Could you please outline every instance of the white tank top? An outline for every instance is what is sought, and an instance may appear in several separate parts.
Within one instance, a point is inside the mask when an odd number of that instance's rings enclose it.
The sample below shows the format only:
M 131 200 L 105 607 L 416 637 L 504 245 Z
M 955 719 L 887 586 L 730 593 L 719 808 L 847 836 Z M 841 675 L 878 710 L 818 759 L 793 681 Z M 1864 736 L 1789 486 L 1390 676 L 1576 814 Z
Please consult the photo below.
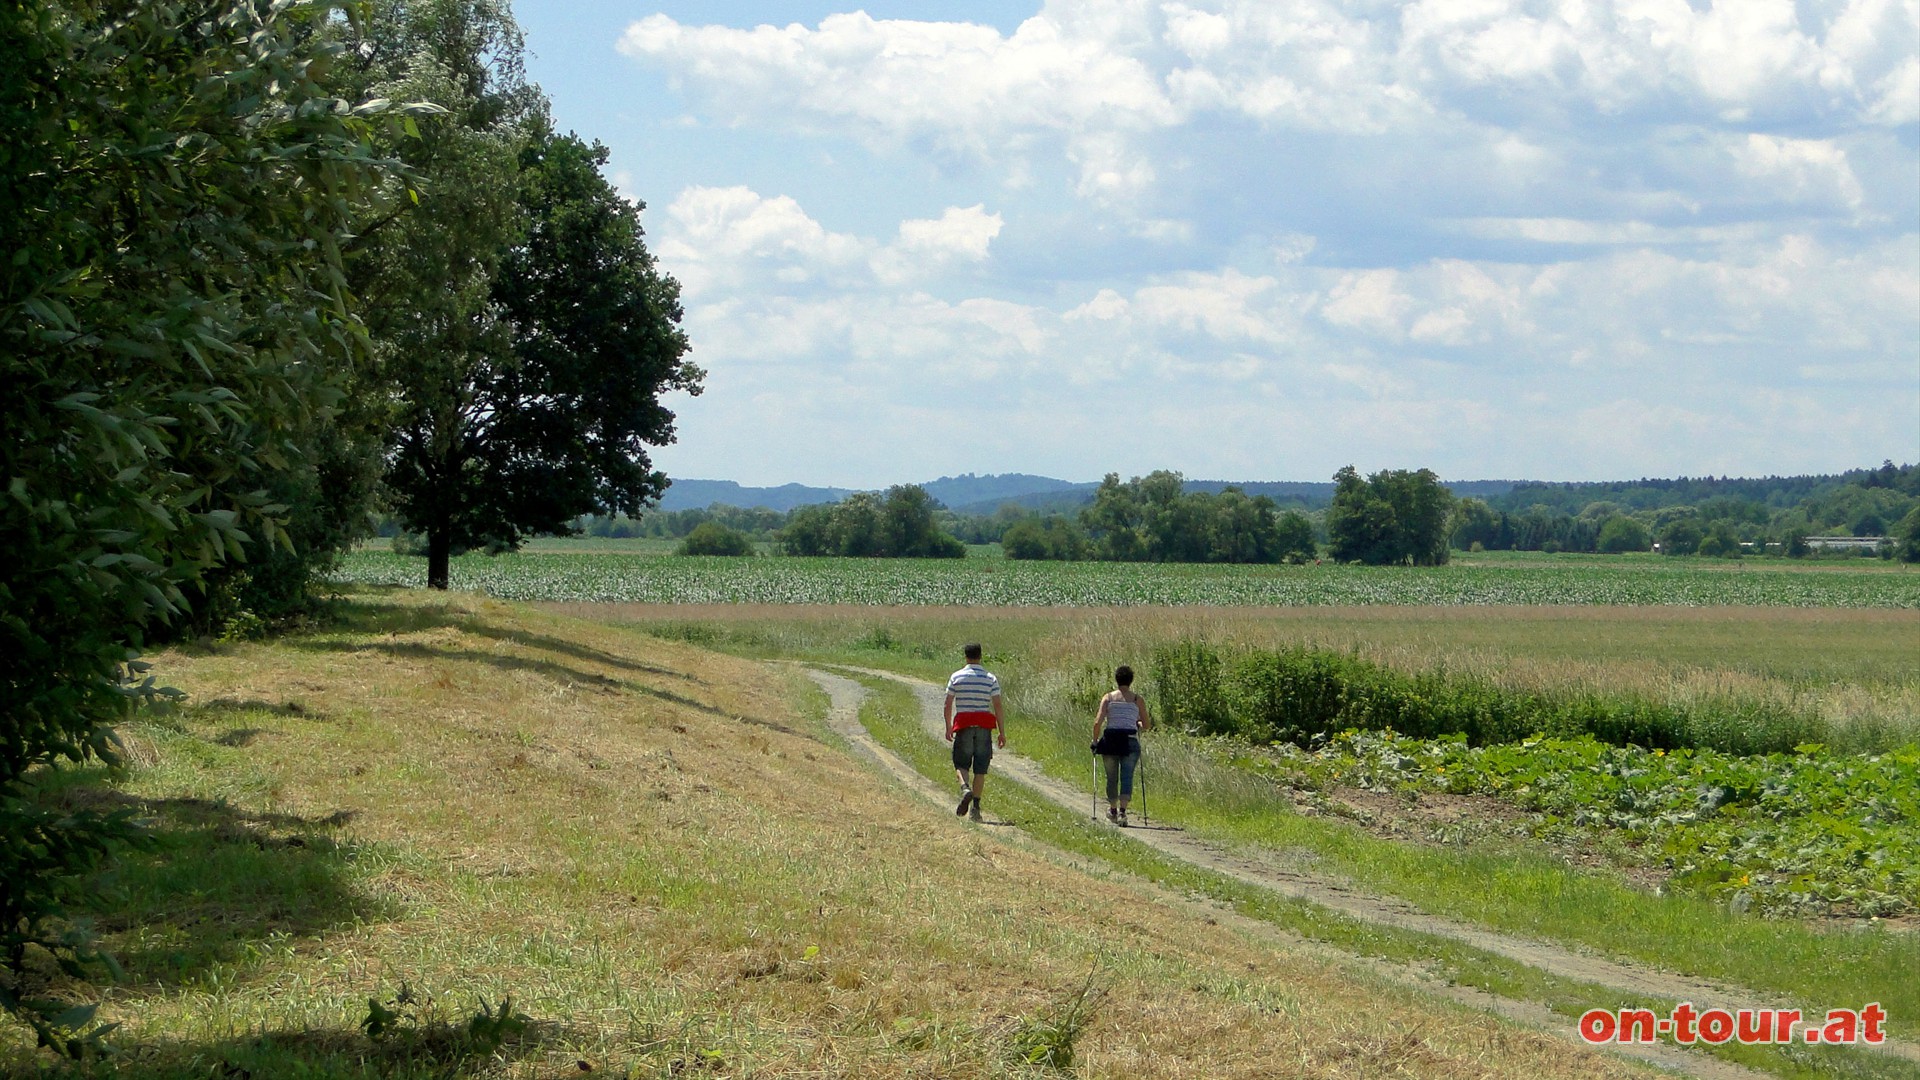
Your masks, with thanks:
M 1105 730 L 1130 731 L 1139 731 L 1140 708 L 1137 702 L 1114 698 L 1107 702 L 1107 719 L 1105 725 Z

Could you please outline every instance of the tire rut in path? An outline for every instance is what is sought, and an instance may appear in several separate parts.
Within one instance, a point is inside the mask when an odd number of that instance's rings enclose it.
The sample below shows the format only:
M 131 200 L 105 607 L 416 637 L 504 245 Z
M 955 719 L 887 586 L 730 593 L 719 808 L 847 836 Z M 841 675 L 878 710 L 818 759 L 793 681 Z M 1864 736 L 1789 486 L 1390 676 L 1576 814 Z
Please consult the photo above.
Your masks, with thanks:
M 1759 1080 L 1771 1075 L 1665 1044 L 1591 1046 L 1573 1034 L 1566 1018 L 1537 1003 L 1508 998 L 1471 987 L 1437 983 L 1412 967 L 1348 953 L 1207 901 L 1199 901 L 1151 883 L 1142 883 L 1176 905 L 1205 910 L 1208 918 L 1265 936 L 1285 939 L 1290 947 L 1312 951 L 1332 960 L 1357 965 L 1433 994 L 1495 1013 L 1580 1047 L 1637 1060 L 1702 1080 Z M 1374 901 L 1383 910 L 1392 909 L 1432 920 L 1390 900 L 1367 897 L 1339 884 L 1248 860 L 1178 832 L 1134 828 L 1128 834 L 1172 857 L 1290 896 L 1302 898 L 1364 919 L 1357 908 L 1327 902 L 1322 896 Z M 801 669 L 830 696 L 829 727 L 852 745 L 857 753 L 931 803 L 946 808 L 952 795 L 875 740 L 859 720 L 858 711 L 868 692 L 859 681 L 804 665 Z M 1078 791 L 1042 773 L 1032 761 L 1004 749 L 995 753 L 996 769 L 1072 811 L 1086 805 Z M 933 738 L 943 741 L 943 688 L 883 670 L 834 665 L 834 669 L 887 679 L 911 687 L 920 701 L 923 726 Z M 1026 837 L 1072 864 L 1089 867 L 1088 859 Z M 1455 936 L 1419 924 L 1407 926 L 1447 936 Z M 1435 925 L 1457 925 L 1436 919 Z

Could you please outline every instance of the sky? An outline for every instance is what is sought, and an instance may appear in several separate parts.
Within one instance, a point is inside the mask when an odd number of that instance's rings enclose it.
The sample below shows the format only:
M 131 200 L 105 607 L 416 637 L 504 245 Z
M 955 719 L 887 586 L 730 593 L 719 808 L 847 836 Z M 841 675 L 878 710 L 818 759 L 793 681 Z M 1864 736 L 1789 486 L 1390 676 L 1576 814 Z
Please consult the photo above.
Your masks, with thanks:
M 1060 0 L 872 3 L 514 0 L 530 59 L 559 124 L 610 148 L 609 175 L 644 211 L 649 247 L 681 286 L 692 359 L 708 372 L 703 395 L 670 397 L 680 437 L 654 456 L 670 476 L 868 488 L 962 473 L 1030 472 L 1081 481 L 1167 468 L 1210 480 L 1328 480 L 1337 468 L 1432 468 L 1445 479 L 1580 479 L 1808 473 L 1920 460 L 1920 0 Z

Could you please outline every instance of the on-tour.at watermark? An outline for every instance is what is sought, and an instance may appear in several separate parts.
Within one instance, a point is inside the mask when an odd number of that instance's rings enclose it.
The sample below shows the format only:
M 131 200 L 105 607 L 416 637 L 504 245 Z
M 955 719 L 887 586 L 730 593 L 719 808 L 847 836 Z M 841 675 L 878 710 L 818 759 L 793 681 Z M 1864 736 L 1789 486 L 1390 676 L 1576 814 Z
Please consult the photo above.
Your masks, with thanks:
M 1743 1044 L 1876 1045 L 1884 1044 L 1886 1012 L 1877 1001 L 1856 1009 L 1843 1008 L 1827 1010 L 1824 1019 L 1806 1017 L 1799 1009 L 1723 1008 L 1698 1009 L 1690 1002 L 1683 1002 L 1665 1016 L 1644 1008 L 1592 1009 L 1582 1015 L 1577 1026 L 1582 1039 L 1591 1044 L 1646 1044 L 1668 1039 L 1678 1045 L 1739 1043 Z

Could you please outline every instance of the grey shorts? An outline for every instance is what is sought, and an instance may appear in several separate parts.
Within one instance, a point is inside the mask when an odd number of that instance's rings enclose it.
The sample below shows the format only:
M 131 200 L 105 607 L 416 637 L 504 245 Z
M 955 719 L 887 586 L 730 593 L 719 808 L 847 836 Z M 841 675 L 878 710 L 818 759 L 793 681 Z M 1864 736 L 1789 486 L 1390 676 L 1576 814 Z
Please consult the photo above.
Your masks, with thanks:
M 980 775 L 987 775 L 993 752 L 994 729 L 974 726 L 956 729 L 952 749 L 952 761 L 955 768 Z

